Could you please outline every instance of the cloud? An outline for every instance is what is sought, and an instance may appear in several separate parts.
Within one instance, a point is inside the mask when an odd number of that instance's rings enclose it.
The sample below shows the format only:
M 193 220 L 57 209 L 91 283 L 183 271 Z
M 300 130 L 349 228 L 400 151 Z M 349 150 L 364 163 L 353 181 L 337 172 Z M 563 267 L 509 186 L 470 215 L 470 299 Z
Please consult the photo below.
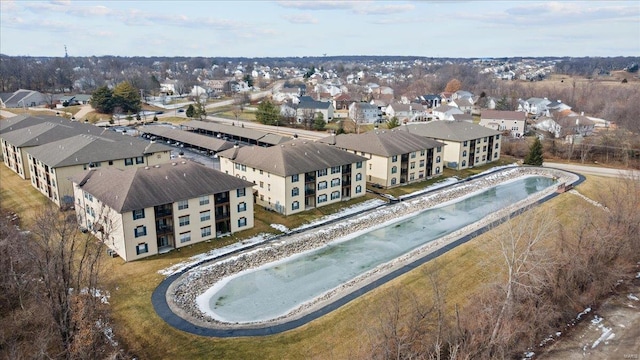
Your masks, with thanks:
M 355 3 L 346 1 L 340 1 L 320 0 L 318 1 L 278 1 L 277 3 L 283 7 L 299 9 L 304 10 L 327 10 L 346 9 L 352 9 Z
M 293 24 L 314 24 L 318 23 L 318 20 L 314 17 L 309 14 L 304 13 L 302 14 L 293 14 L 283 15 L 282 18 Z
M 412 4 L 389 4 L 387 5 L 363 6 L 358 6 L 353 9 L 355 13 L 359 14 L 370 15 L 384 15 L 395 14 L 404 12 L 413 11 L 416 7 Z
M 276 3 L 283 7 L 301 10 L 349 10 L 355 14 L 366 15 L 385 15 L 411 11 L 415 9 L 414 4 L 404 3 L 397 3 L 395 2 L 386 4 L 376 1 L 321 1 L 279 1 Z

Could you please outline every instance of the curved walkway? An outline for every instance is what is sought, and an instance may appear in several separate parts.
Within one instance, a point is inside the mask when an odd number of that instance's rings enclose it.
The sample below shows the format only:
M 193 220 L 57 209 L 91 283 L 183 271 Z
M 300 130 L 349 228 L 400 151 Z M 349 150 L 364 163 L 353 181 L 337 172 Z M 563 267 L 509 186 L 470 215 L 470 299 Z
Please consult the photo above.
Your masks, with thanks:
M 196 325 L 179 316 L 172 311 L 167 301 L 167 291 L 172 283 L 185 273 L 200 264 L 195 265 L 168 277 L 159 284 L 152 294 L 152 303 L 157 314 L 171 326 L 182 331 L 197 335 L 211 337 L 239 337 L 272 335 L 297 328 L 323 316 L 378 287 L 432 260 L 486 232 L 511 217 L 522 213 L 559 195 L 556 191 L 529 205 L 517 210 L 474 231 L 420 258 L 396 270 L 391 272 L 376 280 L 363 286 L 352 292 L 324 306 L 301 317 L 284 323 L 262 327 L 235 329 L 226 329 L 210 328 Z M 572 185 L 578 185 L 584 181 L 585 177 L 579 174 L 572 173 L 579 177 Z M 483 177 L 504 170 L 500 169 L 493 172 L 481 175 Z M 479 178 L 478 176 L 464 180 L 468 181 Z M 458 186 L 459 182 L 447 187 Z M 438 191 L 445 189 L 445 187 L 433 190 Z M 423 196 L 427 193 L 423 193 L 415 196 Z M 352 213 L 349 217 L 356 215 Z

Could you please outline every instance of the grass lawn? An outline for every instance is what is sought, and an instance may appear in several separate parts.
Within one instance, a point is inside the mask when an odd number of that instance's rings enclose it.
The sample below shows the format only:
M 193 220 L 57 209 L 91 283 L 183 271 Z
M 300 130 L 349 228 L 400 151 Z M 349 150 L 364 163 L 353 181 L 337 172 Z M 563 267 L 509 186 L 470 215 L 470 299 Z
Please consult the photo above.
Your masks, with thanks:
M 269 225 L 275 222 L 292 228 L 350 204 L 340 203 L 295 216 L 283 217 L 256 207 L 256 228 L 220 240 L 198 244 L 165 254 L 126 264 L 119 258 L 104 257 L 104 278 L 111 295 L 114 329 L 120 342 L 140 359 L 293 359 L 362 358 L 366 349 L 368 331 L 377 326 L 397 288 L 410 289 L 423 298 L 428 298 L 432 290 L 426 273 L 438 268 L 439 276 L 444 280 L 448 306 L 452 309 L 457 305 L 462 306 L 472 300 L 469 296 L 484 284 L 494 279 L 500 259 L 497 253 L 490 253 L 495 246 L 489 232 L 465 244 L 403 276 L 355 300 L 335 311 L 300 328 L 281 334 L 263 337 L 220 339 L 199 337 L 175 330 L 156 315 L 150 301 L 153 290 L 164 278 L 158 271 L 198 253 L 264 232 L 278 232 Z M 4 166 L 0 166 L 0 205 L 20 214 L 26 221 L 31 212 L 47 201 L 35 189 Z M 542 205 L 543 210 L 553 210 L 562 215 L 560 219 L 570 227 L 571 209 L 585 205 L 585 201 L 576 196 L 565 194 Z M 615 180 L 589 176 L 577 189 L 587 195 L 592 194 L 602 182 Z
M 246 110 L 239 113 L 238 112 L 238 116 L 237 120 L 249 121 L 253 121 L 253 122 L 257 121 L 256 118 L 255 112 Z M 233 120 L 236 120 L 236 117 L 232 110 L 228 110 L 224 111 L 218 112 L 212 115 L 216 116 Z

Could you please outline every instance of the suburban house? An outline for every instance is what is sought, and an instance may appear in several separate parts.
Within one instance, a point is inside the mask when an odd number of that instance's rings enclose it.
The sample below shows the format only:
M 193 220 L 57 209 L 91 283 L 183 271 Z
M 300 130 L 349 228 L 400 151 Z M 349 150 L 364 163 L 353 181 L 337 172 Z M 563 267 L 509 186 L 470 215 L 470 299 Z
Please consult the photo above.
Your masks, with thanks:
M 284 215 L 290 215 L 310 209 L 366 195 L 366 167 L 367 159 L 323 143 L 296 139 L 280 145 L 267 148 L 254 146 L 246 147 L 237 147 L 219 153 L 221 170 L 226 173 L 254 183 L 256 203 L 266 208 Z
M 338 96 L 334 98 L 334 108 L 336 111 L 341 110 L 347 110 L 349 109 L 351 104 L 355 102 L 356 101 L 352 99 L 350 95 L 346 93 L 343 93 Z
M 450 101 L 447 105 L 456 107 L 465 113 L 470 114 L 474 106 L 473 99 L 471 98 L 466 97 L 462 98 L 458 98 Z
M 473 96 L 473 95 L 471 92 L 462 90 L 458 90 L 451 95 L 451 101 L 462 99 L 467 99 L 472 100 Z
M 441 105 L 442 100 L 440 96 L 435 94 L 429 94 L 425 95 L 419 96 L 417 100 L 421 102 L 421 104 L 426 105 L 429 109 L 434 108 L 435 108 Z
M 561 129 L 561 134 L 566 137 L 567 136 L 581 136 L 579 137 L 589 136 L 593 134 L 595 126 L 595 122 L 583 115 L 572 114 L 568 116 L 562 117 L 557 120 L 557 122 Z
M 533 97 L 519 103 L 518 111 L 523 111 L 529 114 L 536 115 L 545 113 L 547 109 L 547 105 L 548 105 L 552 102 L 545 98 L 539 98 Z
M 110 167 L 89 169 L 70 177 L 73 185 L 74 205 L 80 227 L 90 231 L 107 245 L 113 254 L 117 254 L 126 261 L 136 260 L 196 243 L 213 239 L 254 227 L 253 201 L 251 189 L 254 184 L 189 161 L 180 161 L 136 168 L 120 169 Z
M 324 120 L 328 122 L 333 119 L 333 114 L 334 110 L 332 102 L 330 101 L 325 102 L 321 101 L 317 101 L 312 98 L 308 96 L 301 96 L 296 110 L 297 120 L 300 123 L 304 121 L 308 116 L 309 111 L 315 119 L 315 114 L 322 113 Z
M 417 117 L 421 117 L 426 116 L 426 112 L 424 106 L 421 104 L 415 103 L 405 104 L 399 103 L 395 103 L 387 106 L 385 112 L 388 118 L 397 117 L 401 121 L 413 121 Z
M 464 114 L 464 111 L 463 111 L 457 107 L 448 105 L 442 105 L 432 109 L 432 114 L 435 119 L 440 120 L 447 120 L 452 121 L 454 120 L 453 115 L 456 114 Z
M 27 151 L 29 169 L 32 186 L 38 190 L 58 206 L 69 205 L 73 200 L 73 187 L 68 178 L 89 168 L 108 167 L 114 167 L 124 169 L 131 167 L 138 167 L 151 166 L 170 161 L 171 148 L 162 144 L 145 141 L 139 138 L 127 137 L 114 138 L 81 134 L 55 141 L 32 148 Z
M 501 138 L 500 132 L 476 124 L 465 122 L 437 121 L 426 123 L 414 123 L 401 126 L 398 129 L 443 142 L 445 144 L 444 151 L 444 159 L 446 167 L 456 170 L 460 170 L 489 163 L 498 160 L 500 156 Z
M 382 113 L 378 107 L 369 103 L 363 102 L 353 102 L 349 107 L 349 117 L 355 121 L 362 123 L 378 123 L 382 121 Z
M 524 112 L 512 111 L 490 110 L 483 110 L 480 119 L 480 125 L 491 129 L 503 132 L 509 131 L 513 137 L 522 137 L 526 132 L 526 115 Z
M 0 93 L 0 108 L 23 108 L 34 107 L 48 104 L 47 103 L 46 98 L 42 93 L 32 90 L 20 89 L 16 91 L 11 93 Z
M 465 113 L 463 114 L 454 114 L 452 115 L 453 119 L 453 121 L 457 121 L 459 122 L 461 121 L 473 123 L 474 122 L 474 118 L 472 114 Z
M 347 151 L 368 158 L 366 170 L 366 181 L 387 188 L 423 180 L 440 175 L 444 167 L 443 152 L 444 143 L 404 131 L 394 130 L 375 130 L 360 134 L 348 134 L 332 135 L 319 141 L 330 144 Z

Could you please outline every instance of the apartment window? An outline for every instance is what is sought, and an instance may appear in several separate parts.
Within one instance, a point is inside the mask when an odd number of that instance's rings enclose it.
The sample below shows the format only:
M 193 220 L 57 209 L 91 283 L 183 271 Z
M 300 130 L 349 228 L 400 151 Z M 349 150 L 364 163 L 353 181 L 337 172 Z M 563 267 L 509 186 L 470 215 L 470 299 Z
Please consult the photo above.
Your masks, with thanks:
M 465 167 L 466 165 L 466 160 L 463 160 L 462 163 L 462 167 Z
M 244 171 L 246 171 L 246 165 L 242 164 L 241 166 L 241 170 Z
M 209 221 L 211 218 L 211 211 L 209 210 L 201 212 L 200 213 L 200 221 L 202 222 Z
M 298 187 L 294 187 L 292 190 L 292 194 L 290 195 L 294 196 L 298 196 L 299 194 L 299 189 Z
M 203 238 L 211 236 L 211 226 L 209 226 L 201 228 L 201 237 Z
M 141 219 L 145 218 L 145 214 L 144 209 L 133 210 L 133 220 Z
M 361 162 L 363 161 L 360 161 L 356 163 L 356 168 L 358 169 L 362 168 L 363 163 Z
M 186 226 L 190 224 L 190 216 L 188 215 L 184 215 L 186 216 L 180 216 L 179 219 L 179 226 Z
M 298 182 L 299 180 L 299 174 L 295 174 L 291 176 L 291 182 Z
M 499 134 L 495 136 L 496 141 L 497 140 L 501 137 L 500 136 Z
M 238 219 L 238 227 L 243 227 L 247 225 L 247 221 L 246 217 L 242 217 Z
M 90 208 L 88 204 L 86 206 L 85 204 L 85 209 L 87 214 L 90 214 Z
M 437 174 L 441 173 L 440 172 L 440 167 L 436 167 L 435 172 Z
M 415 179 L 415 175 L 414 173 L 410 173 L 409 181 L 413 181 Z
M 327 169 L 317 170 L 317 175 L 318 177 L 327 175 Z
M 246 203 L 244 202 L 242 202 L 237 205 L 238 212 L 242 212 L 246 211 Z
M 484 155 L 483 154 L 482 159 L 483 162 L 486 161 L 486 155 Z
M 241 168 L 239 163 L 236 163 L 235 165 L 235 169 L 237 170 L 241 170 L 239 169 Z
M 296 210 L 299 209 L 299 203 L 298 201 L 294 201 L 292 204 L 292 210 Z
M 188 232 L 180 233 L 179 236 L 180 243 L 182 243 L 189 242 L 191 239 L 191 235 L 190 231 Z
M 206 205 L 210 203 L 210 200 L 208 195 L 204 195 L 199 197 L 199 203 L 202 207 L 202 205 Z
M 397 173 L 397 166 L 393 166 L 391 170 L 392 175 L 393 174 Z
M 410 169 L 415 169 L 415 162 L 411 162 L 410 165 Z
M 440 146 L 436 148 L 436 152 L 441 152 L 442 148 L 441 146 Z
M 436 163 L 440 163 L 441 162 L 441 158 L 442 157 L 438 156 L 436 158 Z
M 142 164 L 144 163 L 144 159 L 143 156 L 139 156 L 137 157 L 136 158 L 136 164 Z
M 468 151 L 464 150 L 462 156 L 465 157 L 467 156 L 467 152 Z
M 137 239 L 137 237 L 146 236 L 147 233 L 146 226 L 142 225 L 138 226 L 134 229 L 134 234 Z
M 341 167 L 339 166 L 335 166 L 331 168 L 331 174 L 333 174 L 340 173 L 341 169 Z
M 244 197 L 246 194 L 246 189 L 244 188 L 240 188 L 236 190 L 237 196 L 238 197 Z
M 357 181 L 361 181 L 362 179 L 362 175 L 361 173 L 357 173 L 355 178 L 356 180 Z
M 263 174 L 263 170 L 259 170 L 259 174 L 262 175 Z
M 259 187 L 262 188 L 264 188 L 264 182 L 262 181 L 259 182 Z
M 188 200 L 182 200 L 178 201 L 178 210 L 181 210 L 188 209 Z
M 144 253 L 148 253 L 148 244 L 146 243 L 139 243 L 141 244 L 137 244 L 136 249 L 136 254 L 139 255 Z
M 395 179 L 397 178 L 392 178 L 391 180 L 391 184 L 394 185 L 395 185 L 397 180 Z
M 420 154 L 421 156 L 425 156 L 426 152 L 426 150 L 421 150 Z
M 425 165 L 425 160 L 420 160 L 419 167 L 424 167 Z
M 355 193 L 361 193 L 362 191 L 362 187 L 361 185 L 357 185 L 355 189 Z
M 133 158 L 126 158 L 125 160 L 125 164 L 126 166 L 130 166 L 133 165 Z
M 109 160 L 108 163 L 108 165 L 113 165 L 114 161 L 113 163 L 113 160 Z
M 267 184 L 267 190 L 270 191 L 270 184 Z
M 339 178 L 335 178 L 331 180 L 331 185 L 332 187 L 337 186 L 341 185 L 340 184 L 340 180 Z
M 483 143 L 484 141 L 486 144 L 487 140 L 487 137 L 484 137 L 483 139 Z
M 412 152 L 411 154 L 411 158 L 415 158 L 416 156 L 416 152 Z
M 323 181 L 318 183 L 318 190 L 326 189 L 327 187 L 327 181 Z
M 498 149 L 499 147 L 499 143 L 496 143 L 495 145 L 495 149 Z
M 464 141 L 463 144 L 463 146 L 466 146 L 464 147 L 468 146 L 468 141 Z
M 479 162 L 479 157 L 476 157 L 475 160 L 476 163 Z
M 325 194 L 318 196 L 318 201 L 317 199 L 318 204 L 323 203 L 327 201 L 327 195 Z
M 498 153 L 497 151 L 495 154 L 494 152 L 494 159 L 497 159 L 499 154 Z
M 340 198 L 340 193 L 339 191 L 335 191 L 331 193 L 331 200 L 334 200 Z
M 394 155 L 393 157 L 392 155 L 392 162 L 397 162 L 398 157 L 396 156 L 398 155 Z

